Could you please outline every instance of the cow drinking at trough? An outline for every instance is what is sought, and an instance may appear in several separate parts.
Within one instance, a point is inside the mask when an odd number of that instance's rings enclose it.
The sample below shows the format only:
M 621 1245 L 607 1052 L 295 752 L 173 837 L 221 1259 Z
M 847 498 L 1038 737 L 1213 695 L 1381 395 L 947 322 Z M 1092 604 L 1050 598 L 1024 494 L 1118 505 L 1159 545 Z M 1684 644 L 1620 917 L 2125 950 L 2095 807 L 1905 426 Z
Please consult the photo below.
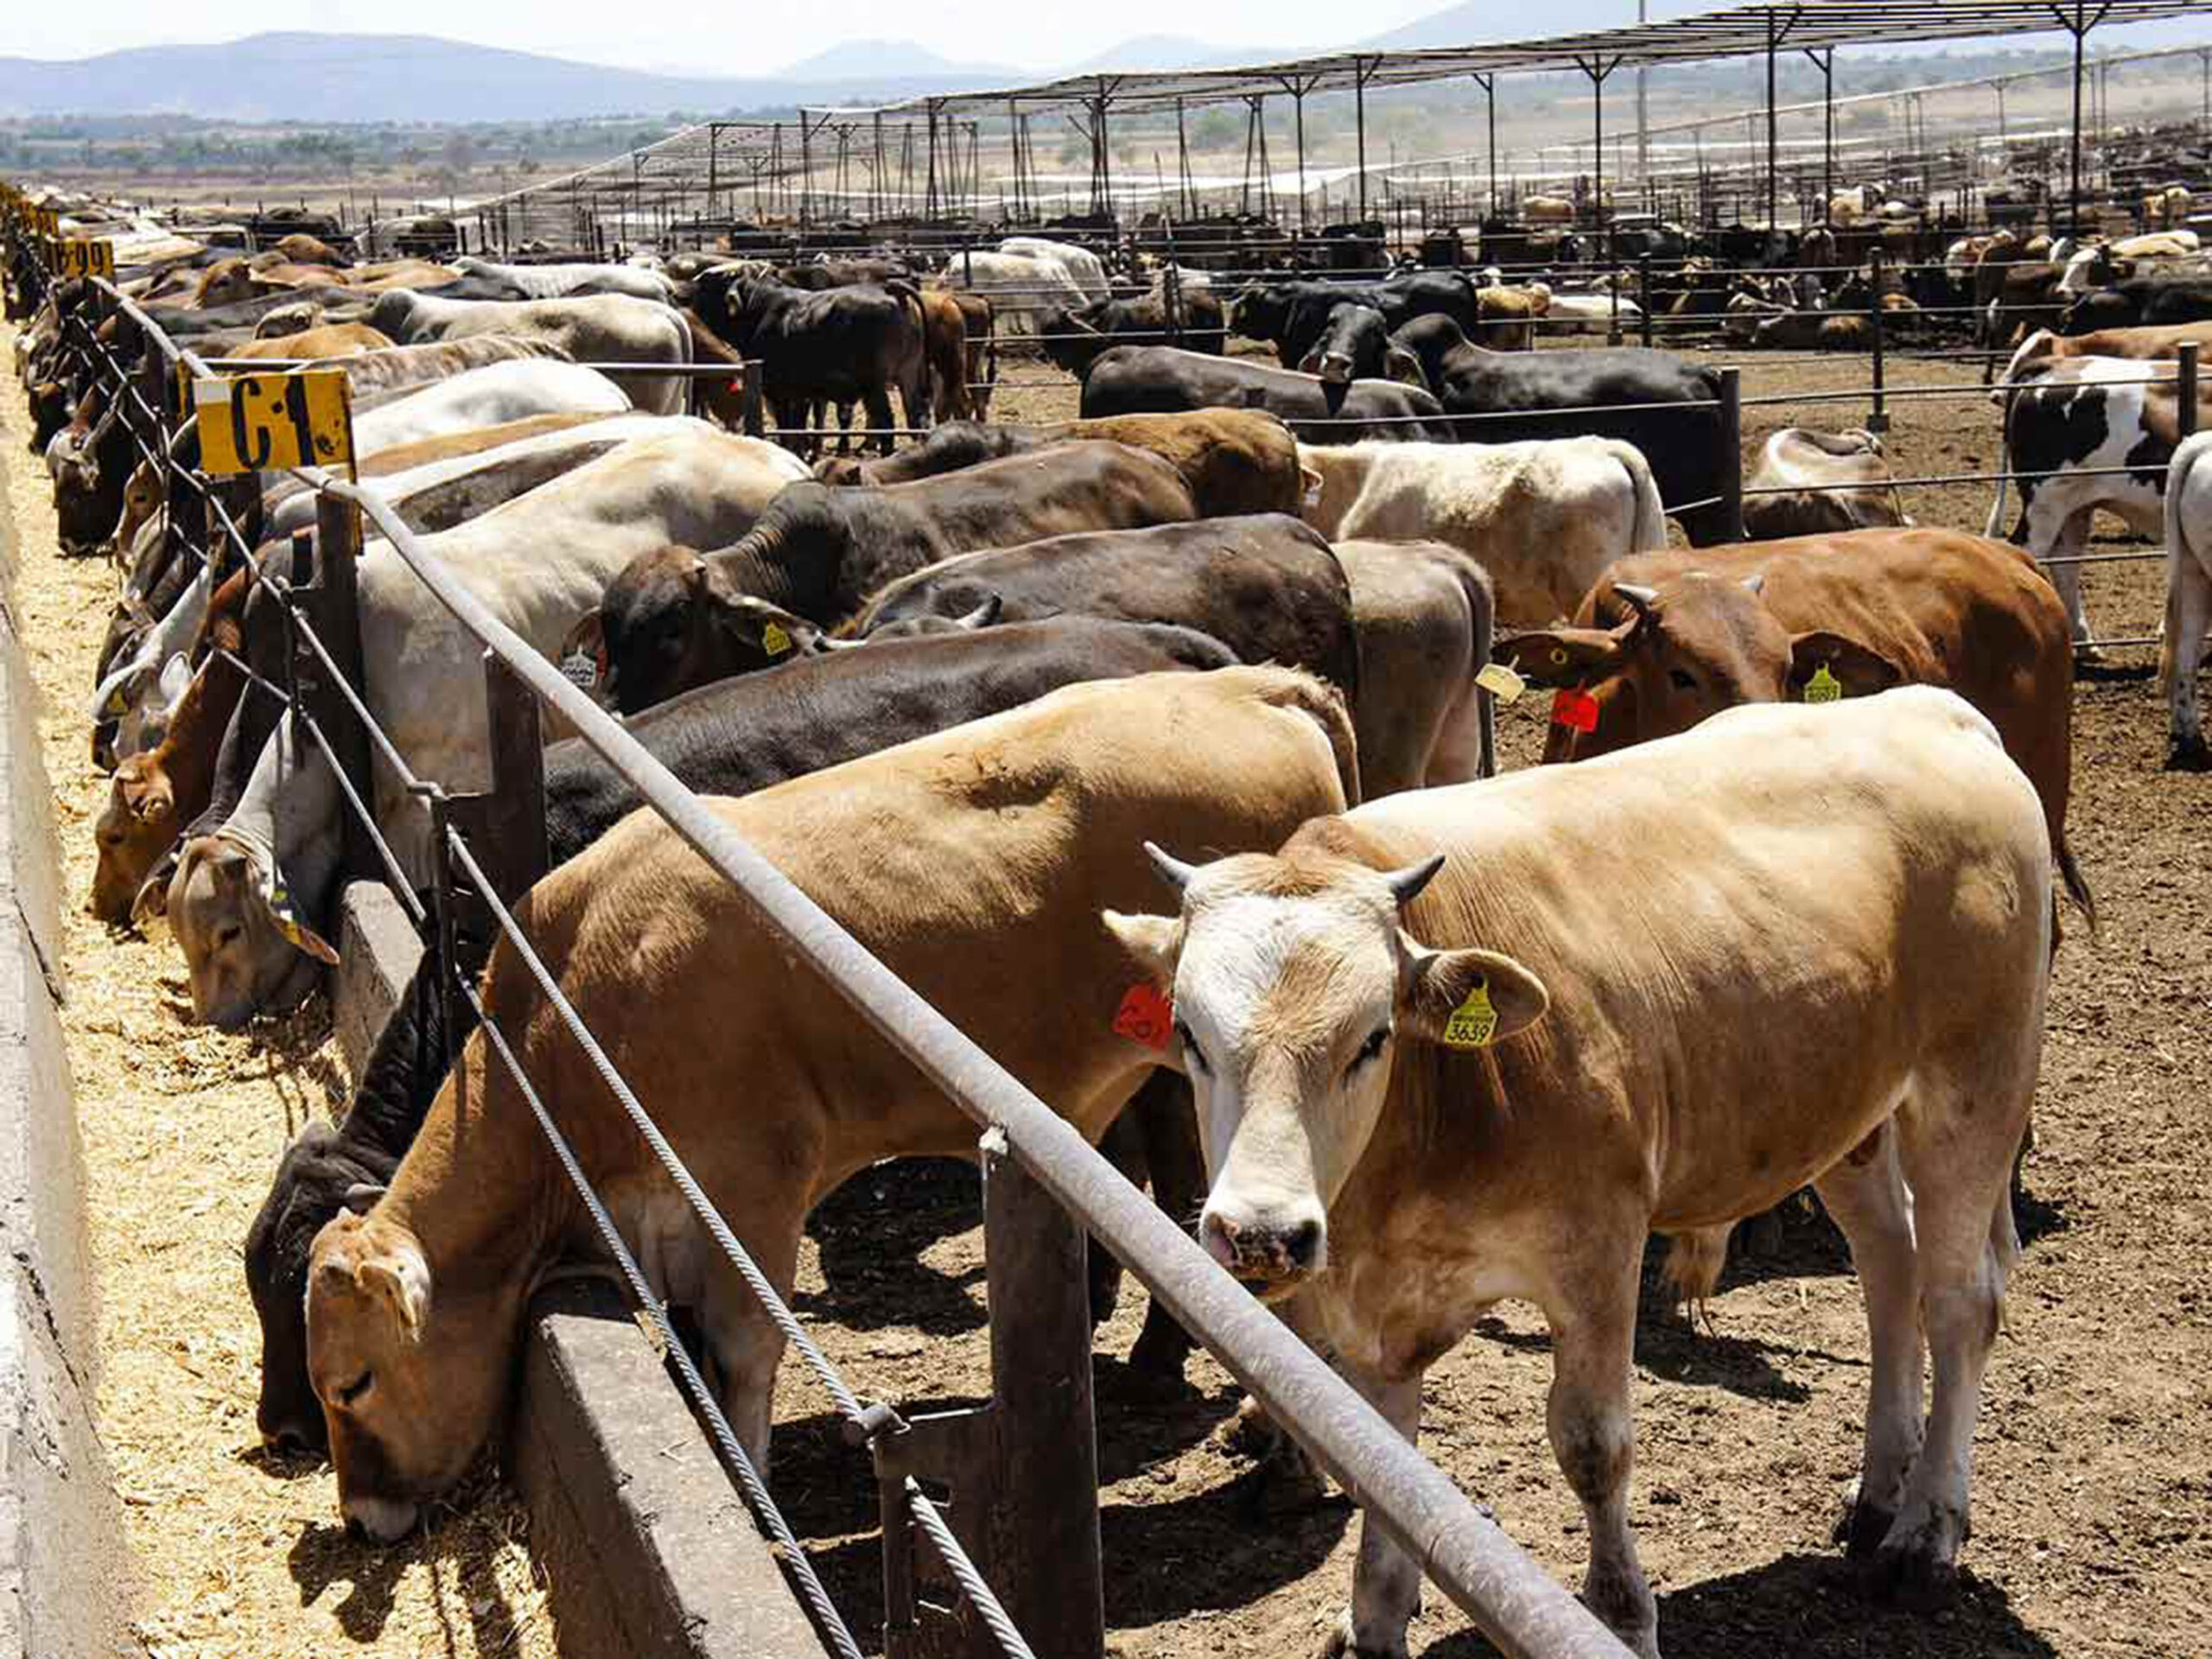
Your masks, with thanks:
M 1095 1141 L 1160 1059 L 1156 1047 L 1114 1029 L 1132 978 L 1097 912 L 1136 901 L 1149 883 L 1138 841 L 1147 825 L 1224 849 L 1265 845 L 1357 791 L 1351 734 L 1334 694 L 1286 670 L 1236 668 L 1066 688 L 1020 709 L 716 806 L 716 813 L 918 993 Z M 805 1216 L 840 1181 L 885 1156 L 972 1153 L 976 1128 L 763 927 L 736 893 L 657 817 L 640 812 L 531 891 L 517 912 L 550 971 L 773 1284 L 790 1294 Z M 308 1374 L 326 1417 L 343 1512 L 378 1539 L 397 1538 L 465 1470 L 506 1409 L 525 1300 L 544 1273 L 594 1237 L 544 1141 L 480 1034 L 472 1038 L 386 1192 L 365 1216 L 340 1215 L 314 1242 L 306 1293 Z M 753 1463 L 766 1471 L 779 1333 L 684 1210 L 664 1200 L 660 1167 L 596 1078 L 568 1061 L 533 977 L 503 939 L 486 975 L 485 1004 L 568 1133 L 588 1180 L 610 1194 L 628 1246 L 656 1270 L 654 1294 L 695 1308 L 730 1421 Z M 694 1019 L 702 983 L 746 988 L 748 1017 Z
M 1033 701 L 1062 684 L 1229 666 L 1236 660 L 1224 645 L 1184 629 L 1066 617 L 995 629 L 988 638 L 958 632 L 793 661 L 772 674 L 728 679 L 662 703 L 627 723 L 632 735 L 687 787 L 703 794 L 737 797 Z M 263 1335 L 258 1427 L 266 1444 L 285 1449 L 321 1449 L 326 1441 L 321 1414 L 308 1381 L 303 1300 L 309 1248 L 317 1231 L 342 1210 L 377 1198 L 413 1141 L 446 1073 L 448 1041 L 436 953 L 428 952 L 376 1040 L 343 1120 L 310 1122 L 288 1147 L 245 1242 L 245 1275 Z M 581 738 L 550 745 L 543 758 L 549 868 L 560 868 L 643 804 L 638 791 Z M 1152 1352 L 1179 1366 L 1183 1351 L 1165 1313 L 1147 1316 Z
M 1656 1659 L 1658 1613 L 1629 1528 L 1632 1360 L 1640 1264 L 1648 1233 L 1703 1230 L 1764 1209 L 1811 1179 L 1847 1233 L 1865 1292 L 1873 1357 L 1861 1471 L 1846 1536 L 1869 1586 L 1915 1600 L 1949 1592 L 1966 1535 L 1978 1398 L 2018 1248 L 2005 1185 L 2036 1086 L 2053 919 L 2044 811 L 1986 720 L 1947 691 L 1910 687 L 1840 707 L 1739 709 L 1689 734 L 1581 767 L 1541 768 L 1473 785 L 1399 795 L 1305 826 L 1274 855 L 1154 863 L 1180 896 L 1179 915 L 1107 915 L 1134 968 L 1173 999 L 1176 1057 L 1192 1082 L 1209 1181 L 1200 1242 L 1334 1362 L 1402 1435 L 1418 1436 L 1423 1372 L 1498 1300 L 1535 1303 L 1552 1331 L 1551 1446 L 1585 1513 L 1591 1553 L 1583 1599 L 1637 1653 Z M 1324 1653 L 1402 1656 L 1420 1592 L 1419 1561 L 1370 1522 L 1363 1527 L 1351 1602 Z M 1920 1408 L 1923 1355 L 1933 1357 L 1933 1408 Z M 1627 856 L 1632 880 L 1591 880 Z

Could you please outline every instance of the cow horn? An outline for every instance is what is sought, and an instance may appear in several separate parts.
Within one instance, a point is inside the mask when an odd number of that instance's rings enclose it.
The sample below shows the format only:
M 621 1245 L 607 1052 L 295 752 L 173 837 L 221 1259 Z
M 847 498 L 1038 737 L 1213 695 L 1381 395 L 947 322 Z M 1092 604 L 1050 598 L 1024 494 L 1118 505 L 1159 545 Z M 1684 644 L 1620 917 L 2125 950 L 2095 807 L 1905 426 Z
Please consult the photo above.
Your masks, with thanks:
M 1438 853 L 1417 863 L 1385 874 L 1383 879 L 1396 905 L 1402 909 L 1422 892 L 1442 868 L 1446 861 L 1445 854 Z
M 1002 597 L 994 592 L 973 609 L 954 619 L 954 625 L 960 629 L 972 631 L 987 627 L 997 620 L 1002 608 Z
M 1144 849 L 1161 879 L 1179 894 L 1186 891 L 1189 882 L 1198 872 L 1198 867 L 1181 861 L 1152 842 L 1143 842 Z
M 388 1188 L 383 1184 L 354 1183 L 346 1189 L 343 1200 L 345 1207 L 357 1214 L 364 1214 L 385 1195 Z
M 1613 589 L 1615 594 L 1634 609 L 1640 617 L 1649 617 L 1658 597 L 1656 589 L 1647 585 L 1616 582 Z
M 1756 572 L 1743 580 L 1742 586 L 1754 595 L 1762 594 L 1764 581 L 1764 572 Z

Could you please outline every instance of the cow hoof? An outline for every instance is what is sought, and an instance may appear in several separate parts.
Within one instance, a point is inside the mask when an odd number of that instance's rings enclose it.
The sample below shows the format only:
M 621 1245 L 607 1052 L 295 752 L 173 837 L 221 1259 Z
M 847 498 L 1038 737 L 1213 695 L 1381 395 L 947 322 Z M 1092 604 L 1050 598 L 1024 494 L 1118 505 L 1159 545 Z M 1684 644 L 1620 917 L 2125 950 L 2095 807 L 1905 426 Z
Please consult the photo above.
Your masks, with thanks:
M 1185 1389 L 1185 1365 L 1193 1344 L 1181 1327 L 1155 1304 L 1147 1312 L 1145 1324 L 1128 1357 L 1131 1372 L 1152 1383 L 1164 1397 L 1179 1393 Z
M 2208 746 L 2201 738 L 2193 742 L 2176 741 L 2171 744 L 2164 766 L 2164 771 L 2201 772 L 2212 771 L 2212 746 Z
M 1956 1599 L 1957 1569 L 1954 1562 L 1940 1559 L 1930 1552 L 1905 1546 L 1881 1547 L 1857 1567 L 1859 1592 L 1869 1599 L 1910 1611 L 1925 1613 L 1941 1611 Z
M 1314 1659 L 1407 1659 L 1408 1649 L 1403 1640 L 1389 1647 L 1377 1648 L 1358 1646 L 1353 1642 L 1351 1611 L 1347 1607 L 1341 1611 L 1314 1651 Z
M 1865 1560 L 1878 1552 L 1894 1522 L 1896 1512 L 1856 1500 L 1855 1492 L 1848 1500 L 1833 1530 L 1832 1541 L 1845 1547 L 1847 1559 L 1854 1562 Z

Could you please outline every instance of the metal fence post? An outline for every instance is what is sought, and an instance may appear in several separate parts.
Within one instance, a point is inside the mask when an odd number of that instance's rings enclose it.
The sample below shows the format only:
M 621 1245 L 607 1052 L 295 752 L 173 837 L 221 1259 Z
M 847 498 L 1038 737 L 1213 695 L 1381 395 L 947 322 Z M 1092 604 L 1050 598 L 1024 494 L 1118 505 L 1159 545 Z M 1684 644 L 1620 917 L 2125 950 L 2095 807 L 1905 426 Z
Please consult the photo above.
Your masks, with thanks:
M 359 517 L 354 506 L 326 494 L 317 498 L 315 577 L 311 588 L 301 595 L 316 636 L 340 674 L 357 692 L 365 691 L 357 599 L 357 564 L 360 546 Z M 366 804 L 374 800 L 368 735 L 336 686 L 327 683 L 321 663 L 310 662 L 304 670 L 311 678 L 305 696 L 309 712 L 327 739 L 340 771 Z M 341 868 L 349 878 L 377 879 L 382 867 L 366 828 L 352 811 L 340 812 L 344 853 Z
M 758 438 L 764 435 L 763 389 L 764 365 L 761 359 L 747 359 L 741 365 L 742 393 L 741 425 L 744 435 Z
M 1642 313 L 1641 335 L 1643 346 L 1651 348 L 1655 341 L 1651 282 L 1651 257 L 1648 249 L 1639 257 L 1639 303 Z
M 1732 365 L 1720 369 L 1720 442 L 1726 459 L 1721 480 L 1720 506 L 1724 541 L 1744 541 L 1743 502 L 1744 480 L 1741 433 L 1740 370 Z
M 544 800 L 543 758 L 540 710 L 535 696 L 502 658 L 488 650 L 484 652 L 492 779 L 490 791 L 484 802 L 484 826 L 477 855 L 504 901 L 512 902 L 544 874 L 550 862 Z
M 2200 346 L 2196 341 L 2180 343 L 2178 347 L 2177 369 L 2177 428 L 2179 438 L 2186 440 L 2196 432 Z
M 1866 430 L 1878 435 L 1890 429 L 1885 399 L 1885 334 L 1882 291 L 1885 263 L 1883 251 L 1878 246 L 1870 251 L 1872 282 L 1869 318 L 1872 345 L 1872 404 Z

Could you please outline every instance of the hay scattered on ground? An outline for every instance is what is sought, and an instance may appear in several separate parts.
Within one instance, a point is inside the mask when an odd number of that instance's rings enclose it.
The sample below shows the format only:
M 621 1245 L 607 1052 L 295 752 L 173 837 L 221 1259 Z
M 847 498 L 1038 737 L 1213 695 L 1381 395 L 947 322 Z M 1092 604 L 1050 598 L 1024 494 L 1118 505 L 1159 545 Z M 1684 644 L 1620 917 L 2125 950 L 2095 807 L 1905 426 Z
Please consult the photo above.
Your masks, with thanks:
M 106 563 L 60 557 L 44 473 L 23 447 L 29 429 L 20 389 L 10 377 L 0 403 L 0 458 L 22 541 L 16 618 L 45 701 L 40 725 L 62 851 L 68 1003 L 63 1014 L 86 1161 L 87 1224 L 100 1282 L 99 1423 L 139 1576 L 137 1636 L 160 1659 L 265 1659 L 339 1653 L 526 1659 L 556 1652 L 546 1592 L 527 1549 L 524 1513 L 512 1492 L 489 1478 L 404 1547 L 385 1550 L 349 1542 L 339 1524 L 332 1477 L 321 1461 L 265 1456 L 255 1423 L 260 1343 L 240 1264 L 242 1242 L 285 1141 L 310 1114 L 328 1113 L 344 1090 L 327 1008 L 319 1000 L 289 1020 L 241 1038 L 192 1027 L 182 963 L 170 940 L 112 932 L 80 909 L 93 867 L 93 825 L 110 785 L 92 766 L 85 707 L 117 575 Z

